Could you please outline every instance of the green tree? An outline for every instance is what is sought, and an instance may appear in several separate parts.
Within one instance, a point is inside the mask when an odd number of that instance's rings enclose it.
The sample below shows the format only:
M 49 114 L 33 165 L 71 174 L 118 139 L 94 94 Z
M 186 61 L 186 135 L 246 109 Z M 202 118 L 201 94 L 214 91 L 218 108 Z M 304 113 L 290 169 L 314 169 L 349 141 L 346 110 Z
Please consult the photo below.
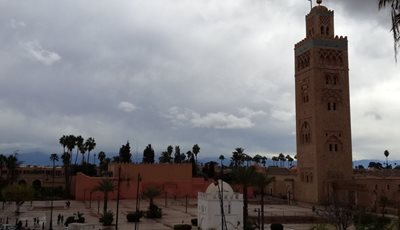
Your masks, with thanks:
M 286 155 L 285 159 L 286 157 L 286 159 L 289 163 L 289 167 L 291 167 L 293 163 L 294 159 L 289 155 Z
M 398 50 L 400 47 L 400 0 L 379 0 L 379 9 L 386 8 L 384 7 L 390 6 L 391 10 L 391 17 L 392 21 L 391 30 L 393 34 L 395 57 L 395 58 L 397 62 L 397 56 Z
M 233 167 L 237 167 L 242 166 L 245 160 L 245 156 L 244 149 L 239 147 L 234 149 L 236 150 L 233 153 L 232 151 L 231 163 Z
M 64 135 L 59 139 L 59 143 L 63 146 L 63 152 L 64 154 L 67 144 L 67 137 L 68 136 Z
M 19 213 L 21 205 L 26 201 L 32 200 L 34 195 L 34 191 L 32 187 L 30 186 L 25 185 L 21 184 L 11 184 L 6 187 L 2 192 L 2 194 L 6 201 L 15 202 L 16 206 L 16 210 L 15 213 Z
M 128 141 L 126 144 L 127 145 L 122 145 L 122 146 L 119 151 L 119 162 L 130 163 L 132 162 L 131 158 L 132 154 L 131 155 L 130 145 Z
M 87 160 L 88 164 L 90 161 L 90 152 L 96 147 L 96 143 L 94 138 L 93 137 L 89 137 L 86 141 L 84 145 L 87 151 L 88 151 Z
M 86 146 L 84 144 L 80 145 L 77 149 L 78 150 L 79 148 L 79 152 L 80 152 L 82 156 L 81 159 L 81 164 L 82 166 L 85 162 L 85 154 L 87 150 Z
M 257 154 L 253 157 L 253 161 L 258 164 L 261 163 L 262 159 L 262 158 L 263 157 L 258 154 Z
M 175 146 L 174 162 L 175 163 L 181 163 L 181 157 L 180 148 L 179 146 Z
M 74 144 L 71 150 L 76 147 L 76 154 L 75 161 L 75 165 L 77 165 L 78 155 L 79 157 L 79 152 L 84 149 L 84 139 L 83 137 L 79 135 L 79 136 L 70 135 L 69 137 L 70 139 L 71 145 L 72 147 L 72 142 L 74 142 Z M 72 156 L 72 153 L 71 154 Z
M 199 154 L 200 150 L 200 148 L 198 144 L 196 144 L 192 147 L 192 151 L 195 157 L 195 162 L 197 166 L 197 155 Z
M 155 154 L 154 150 L 151 145 L 152 144 L 148 144 L 148 147 L 147 145 L 143 152 L 143 160 L 142 162 L 144 163 L 153 164 L 155 160 L 154 159 Z
M 252 165 L 251 167 L 235 167 L 232 172 L 234 182 L 241 185 L 243 193 L 243 214 L 244 228 L 245 230 L 248 225 L 248 188 L 253 182 L 253 178 L 255 177 L 256 173 L 255 169 Z
M 18 176 L 17 172 L 17 168 L 21 165 L 21 161 L 18 160 L 18 154 L 16 153 L 13 154 L 8 156 L 6 159 L 5 165 L 7 169 L 7 183 L 12 183 L 16 181 Z
M 104 202 L 103 211 L 103 215 L 106 215 L 107 213 L 108 193 L 113 192 L 115 189 L 115 185 L 114 185 L 112 180 L 108 179 L 102 179 L 93 190 L 93 192 L 95 191 L 99 191 L 103 193 L 103 204 Z
M 171 163 L 172 159 L 172 157 L 167 153 L 169 152 L 166 151 L 162 152 L 160 157 L 159 158 L 159 163 Z

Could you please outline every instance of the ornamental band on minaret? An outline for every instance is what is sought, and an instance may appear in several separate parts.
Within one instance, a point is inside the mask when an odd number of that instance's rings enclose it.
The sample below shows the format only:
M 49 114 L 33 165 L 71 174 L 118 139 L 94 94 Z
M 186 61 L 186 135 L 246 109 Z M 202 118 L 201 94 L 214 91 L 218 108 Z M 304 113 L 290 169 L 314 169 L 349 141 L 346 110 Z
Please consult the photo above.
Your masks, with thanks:
M 334 20 L 334 12 L 323 6 L 321 0 L 317 0 L 318 5 L 313 7 L 306 17 L 306 38 L 295 45 L 295 72 L 297 155 L 298 163 L 298 179 L 296 183 L 295 196 L 297 200 L 315 203 L 320 203 L 330 199 L 348 200 L 349 194 L 341 194 L 334 191 L 335 185 L 352 179 L 352 153 L 349 92 L 348 56 L 347 37 L 339 37 L 335 35 Z

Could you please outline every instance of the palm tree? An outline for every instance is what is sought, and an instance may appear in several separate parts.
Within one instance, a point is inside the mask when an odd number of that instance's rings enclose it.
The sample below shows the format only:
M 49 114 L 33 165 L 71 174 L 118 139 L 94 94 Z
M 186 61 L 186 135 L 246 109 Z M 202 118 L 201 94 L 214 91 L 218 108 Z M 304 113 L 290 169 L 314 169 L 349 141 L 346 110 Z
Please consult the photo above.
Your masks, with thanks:
M 82 154 L 81 163 L 83 165 L 85 161 L 85 156 L 84 156 L 86 152 L 87 149 L 85 145 L 84 146 L 83 144 L 78 147 L 80 153 Z
M 79 153 L 79 152 L 83 147 L 84 143 L 84 139 L 83 137 L 79 135 L 80 136 L 75 137 L 71 137 L 71 142 L 74 141 L 74 148 L 75 146 L 77 147 L 76 150 L 75 165 L 77 165 L 77 161 Z
M 160 191 L 156 188 L 152 187 L 150 187 L 148 188 L 142 192 L 142 195 L 147 198 L 149 199 L 149 207 L 155 206 L 154 205 L 154 198 L 160 195 Z
M 85 146 L 88 152 L 87 159 L 88 164 L 90 161 L 90 152 L 96 147 L 96 143 L 94 138 L 92 137 L 90 137 L 86 140 L 85 145 Z
M 234 181 L 242 186 L 243 196 L 243 214 L 244 228 L 245 230 L 248 222 L 248 188 L 251 184 L 256 172 L 254 167 L 252 166 L 250 167 L 237 167 L 233 169 L 232 173 Z
M 68 152 L 64 152 L 61 156 L 61 157 L 63 164 L 64 171 L 65 183 L 65 188 L 66 196 L 68 197 L 70 193 L 70 178 L 69 174 L 71 161 L 71 154 Z
M 389 154 L 390 154 L 388 150 L 386 150 L 385 149 L 384 154 L 386 158 L 386 168 L 389 168 L 388 163 L 388 158 Z
M 196 144 L 192 147 L 192 151 L 195 156 L 196 161 L 195 162 L 197 166 L 197 156 L 200 151 L 200 148 L 198 144 Z
M 267 177 L 266 173 L 260 173 L 256 172 L 255 174 L 253 183 L 259 190 L 261 198 L 261 220 L 260 227 L 261 225 L 261 230 L 264 230 L 264 199 L 266 192 L 265 193 L 266 186 L 272 182 L 274 178 L 268 177 Z
M 65 149 L 67 145 L 67 137 L 68 136 L 64 135 L 59 139 L 59 143 L 63 146 L 63 152 L 65 152 Z
M 286 161 L 285 157 L 283 153 L 281 153 L 278 155 L 278 159 L 280 162 L 280 166 L 283 167 L 284 166 L 284 162 Z
M 100 151 L 98 154 L 98 159 L 100 164 L 103 163 L 106 157 L 106 156 L 104 151 Z
M 379 9 L 381 9 L 387 6 L 389 4 L 391 8 L 391 12 L 392 26 L 391 30 L 393 34 L 395 57 L 395 58 L 397 62 L 397 58 L 398 48 L 400 48 L 400 0 L 379 0 Z
M 107 211 L 108 195 L 109 193 L 114 191 L 115 190 L 115 186 L 112 181 L 113 180 L 107 179 L 102 179 L 98 184 L 93 190 L 94 191 L 92 192 L 97 191 L 103 192 L 104 200 L 103 212 L 103 216 L 106 215 Z
M 236 150 L 233 152 L 232 153 L 231 161 L 234 167 L 237 167 L 242 166 L 243 162 L 244 164 L 245 156 L 244 149 L 239 147 L 234 149 Z
M 53 167 L 52 184 L 52 188 L 51 205 L 50 220 L 50 224 L 49 228 L 50 230 L 54 229 L 52 227 L 52 218 L 53 210 L 54 188 L 55 169 L 55 161 L 58 161 L 59 159 L 58 155 L 56 153 L 52 153 L 54 154 L 51 154 L 50 159 L 53 163 Z
M 289 167 L 291 167 L 294 160 L 290 155 L 286 155 L 285 159 L 286 157 L 286 159 L 289 163 Z
M 274 166 L 277 166 L 278 164 L 279 158 L 277 156 L 273 156 L 272 159 L 273 163 L 274 161 Z

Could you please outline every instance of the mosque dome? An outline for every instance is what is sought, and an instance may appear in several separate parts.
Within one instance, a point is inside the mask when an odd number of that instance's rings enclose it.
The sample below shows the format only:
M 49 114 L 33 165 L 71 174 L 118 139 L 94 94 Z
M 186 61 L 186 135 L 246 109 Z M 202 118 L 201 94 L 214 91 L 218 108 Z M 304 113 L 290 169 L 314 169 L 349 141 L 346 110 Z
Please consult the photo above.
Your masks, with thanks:
M 219 187 L 220 189 L 222 184 L 223 189 L 223 193 L 226 194 L 234 194 L 234 192 L 231 186 L 227 183 L 221 180 L 218 180 L 218 185 L 217 185 L 214 183 L 212 183 L 207 187 L 206 192 L 208 194 L 212 194 L 219 193 Z

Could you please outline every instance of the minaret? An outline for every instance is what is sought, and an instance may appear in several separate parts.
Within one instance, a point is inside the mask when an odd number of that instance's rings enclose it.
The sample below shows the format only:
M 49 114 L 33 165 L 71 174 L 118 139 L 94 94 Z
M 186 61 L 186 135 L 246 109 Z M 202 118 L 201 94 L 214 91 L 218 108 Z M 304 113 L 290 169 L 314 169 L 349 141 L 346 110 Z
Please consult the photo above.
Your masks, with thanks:
M 333 191 L 335 185 L 352 179 L 352 153 L 351 134 L 349 88 L 348 59 L 347 37 L 339 37 L 334 34 L 334 12 L 321 5 L 322 1 L 317 0 L 318 5 L 313 7 L 306 17 L 306 38 L 295 45 L 295 80 L 296 102 L 296 120 L 298 175 L 295 192 L 295 199 L 307 202 L 320 203 L 338 196 L 343 200 L 347 195 L 338 195 Z

